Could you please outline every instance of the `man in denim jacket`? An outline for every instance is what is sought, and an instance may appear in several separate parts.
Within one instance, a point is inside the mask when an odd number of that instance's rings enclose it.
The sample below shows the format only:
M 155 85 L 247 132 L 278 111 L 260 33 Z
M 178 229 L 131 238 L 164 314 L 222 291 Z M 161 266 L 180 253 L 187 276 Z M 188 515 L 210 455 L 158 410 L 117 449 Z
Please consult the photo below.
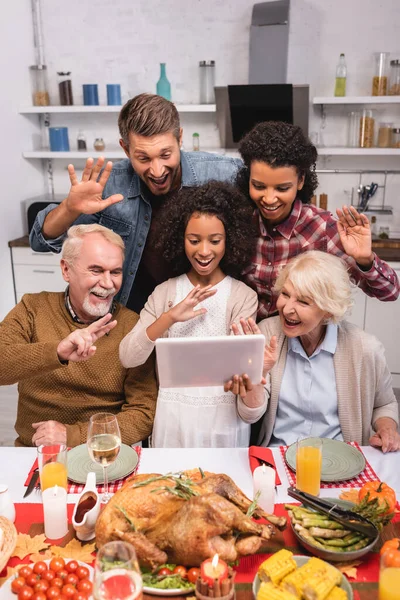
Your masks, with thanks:
M 80 182 L 76 176 L 73 164 L 68 166 L 71 185 L 69 194 L 59 206 L 52 204 L 38 214 L 30 235 L 30 245 L 36 251 L 60 252 L 67 229 L 73 224 L 99 223 L 113 230 L 123 238 L 126 248 L 123 285 L 116 299 L 138 313 L 155 287 L 171 275 L 159 253 L 153 252 L 155 222 L 162 220 L 163 205 L 170 194 L 181 188 L 200 185 L 210 180 L 233 181 L 241 164 L 241 160 L 202 152 L 181 152 L 182 131 L 176 106 L 158 95 L 142 94 L 126 102 L 119 116 L 120 144 L 128 158 L 114 164 L 108 162 L 104 167 L 104 158 L 100 158 L 95 165 L 93 159 L 88 159 Z

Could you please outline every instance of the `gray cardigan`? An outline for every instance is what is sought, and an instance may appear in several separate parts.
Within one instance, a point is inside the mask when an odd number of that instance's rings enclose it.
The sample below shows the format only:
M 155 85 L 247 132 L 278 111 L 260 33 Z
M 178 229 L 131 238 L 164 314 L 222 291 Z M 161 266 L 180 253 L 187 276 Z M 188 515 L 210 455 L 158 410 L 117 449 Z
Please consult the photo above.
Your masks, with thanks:
M 146 331 L 151 324 L 174 305 L 176 293 L 176 278 L 172 278 L 156 287 L 140 313 L 140 318 L 136 325 L 120 344 L 119 352 L 122 365 L 127 368 L 143 364 L 147 359 L 155 347 L 155 343 L 148 338 Z M 231 294 L 227 304 L 226 319 L 226 334 L 229 335 L 232 323 L 239 322 L 239 318 L 255 318 L 258 306 L 258 300 L 256 292 L 240 281 L 232 278 Z M 163 337 L 169 337 L 166 331 Z
M 344 320 L 338 327 L 338 341 L 334 359 L 334 364 L 337 392 L 339 420 L 344 441 L 355 441 L 363 445 L 368 445 L 375 422 L 382 417 L 388 417 L 398 423 L 398 405 L 392 389 L 391 376 L 384 355 L 384 348 L 376 338 Z M 274 427 L 280 390 L 285 367 L 288 344 L 287 339 L 281 328 L 279 316 L 263 320 L 258 326 L 268 342 L 274 334 L 278 339 L 278 359 L 271 372 L 271 394 L 263 420 L 258 440 L 259 445 L 268 446 Z

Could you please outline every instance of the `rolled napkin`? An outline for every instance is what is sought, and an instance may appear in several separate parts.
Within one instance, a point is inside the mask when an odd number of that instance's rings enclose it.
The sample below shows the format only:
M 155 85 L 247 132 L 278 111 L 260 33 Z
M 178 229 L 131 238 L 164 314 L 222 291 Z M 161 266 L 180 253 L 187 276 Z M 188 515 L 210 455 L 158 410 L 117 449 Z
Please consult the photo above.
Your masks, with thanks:
M 268 466 L 272 466 L 275 470 L 275 484 L 280 486 L 281 482 L 275 464 L 272 451 L 268 448 L 264 447 L 250 446 L 248 453 L 251 472 L 253 473 L 256 468 L 265 464 Z

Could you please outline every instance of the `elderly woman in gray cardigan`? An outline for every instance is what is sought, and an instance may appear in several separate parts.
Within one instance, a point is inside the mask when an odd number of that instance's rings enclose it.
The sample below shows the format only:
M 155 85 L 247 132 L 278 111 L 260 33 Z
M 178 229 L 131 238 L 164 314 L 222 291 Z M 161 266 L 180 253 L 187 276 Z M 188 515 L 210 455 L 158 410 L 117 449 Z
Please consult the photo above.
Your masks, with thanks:
M 345 265 L 340 258 L 318 251 L 311 251 L 298 256 L 287 264 L 276 281 L 275 289 L 279 294 L 277 305 L 279 315 L 262 321 L 258 327 L 253 320 L 241 321 L 242 328 L 246 334 L 262 332 L 268 340 L 275 337 L 276 344 L 275 363 L 270 372 L 270 392 L 266 392 L 263 386 L 249 384 L 245 392 L 231 382 L 225 387 L 246 397 L 246 404 L 242 404 L 241 418 L 254 423 L 262 417 L 258 443 L 262 445 L 288 445 L 302 437 L 315 436 L 367 444 L 381 448 L 383 452 L 399 450 L 400 438 L 398 431 L 398 405 L 392 389 L 391 377 L 384 355 L 384 348 L 376 338 L 342 319 L 352 304 L 352 286 Z M 262 394 L 265 402 L 259 406 Z M 239 333 L 237 326 L 234 333 Z

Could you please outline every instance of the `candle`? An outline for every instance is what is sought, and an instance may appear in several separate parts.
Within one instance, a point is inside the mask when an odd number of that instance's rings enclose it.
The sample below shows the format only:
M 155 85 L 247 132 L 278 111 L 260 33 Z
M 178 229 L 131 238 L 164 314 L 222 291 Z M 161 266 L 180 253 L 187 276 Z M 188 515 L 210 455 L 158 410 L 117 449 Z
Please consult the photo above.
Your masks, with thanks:
M 263 465 L 256 468 L 253 473 L 253 488 L 254 496 L 259 493 L 257 504 L 267 513 L 272 514 L 274 510 L 275 498 L 275 470 L 267 466 Z
M 216 579 L 217 579 L 219 584 L 223 579 L 228 578 L 228 567 L 227 563 L 219 558 L 218 554 L 215 554 L 213 559 L 207 559 L 201 563 L 201 576 L 203 580 L 207 582 L 210 587 L 213 587 Z
M 44 530 L 46 538 L 54 540 L 64 537 L 68 531 L 67 512 L 67 491 L 62 487 L 55 485 L 54 487 L 48 488 L 42 492 L 43 507 L 44 513 Z

